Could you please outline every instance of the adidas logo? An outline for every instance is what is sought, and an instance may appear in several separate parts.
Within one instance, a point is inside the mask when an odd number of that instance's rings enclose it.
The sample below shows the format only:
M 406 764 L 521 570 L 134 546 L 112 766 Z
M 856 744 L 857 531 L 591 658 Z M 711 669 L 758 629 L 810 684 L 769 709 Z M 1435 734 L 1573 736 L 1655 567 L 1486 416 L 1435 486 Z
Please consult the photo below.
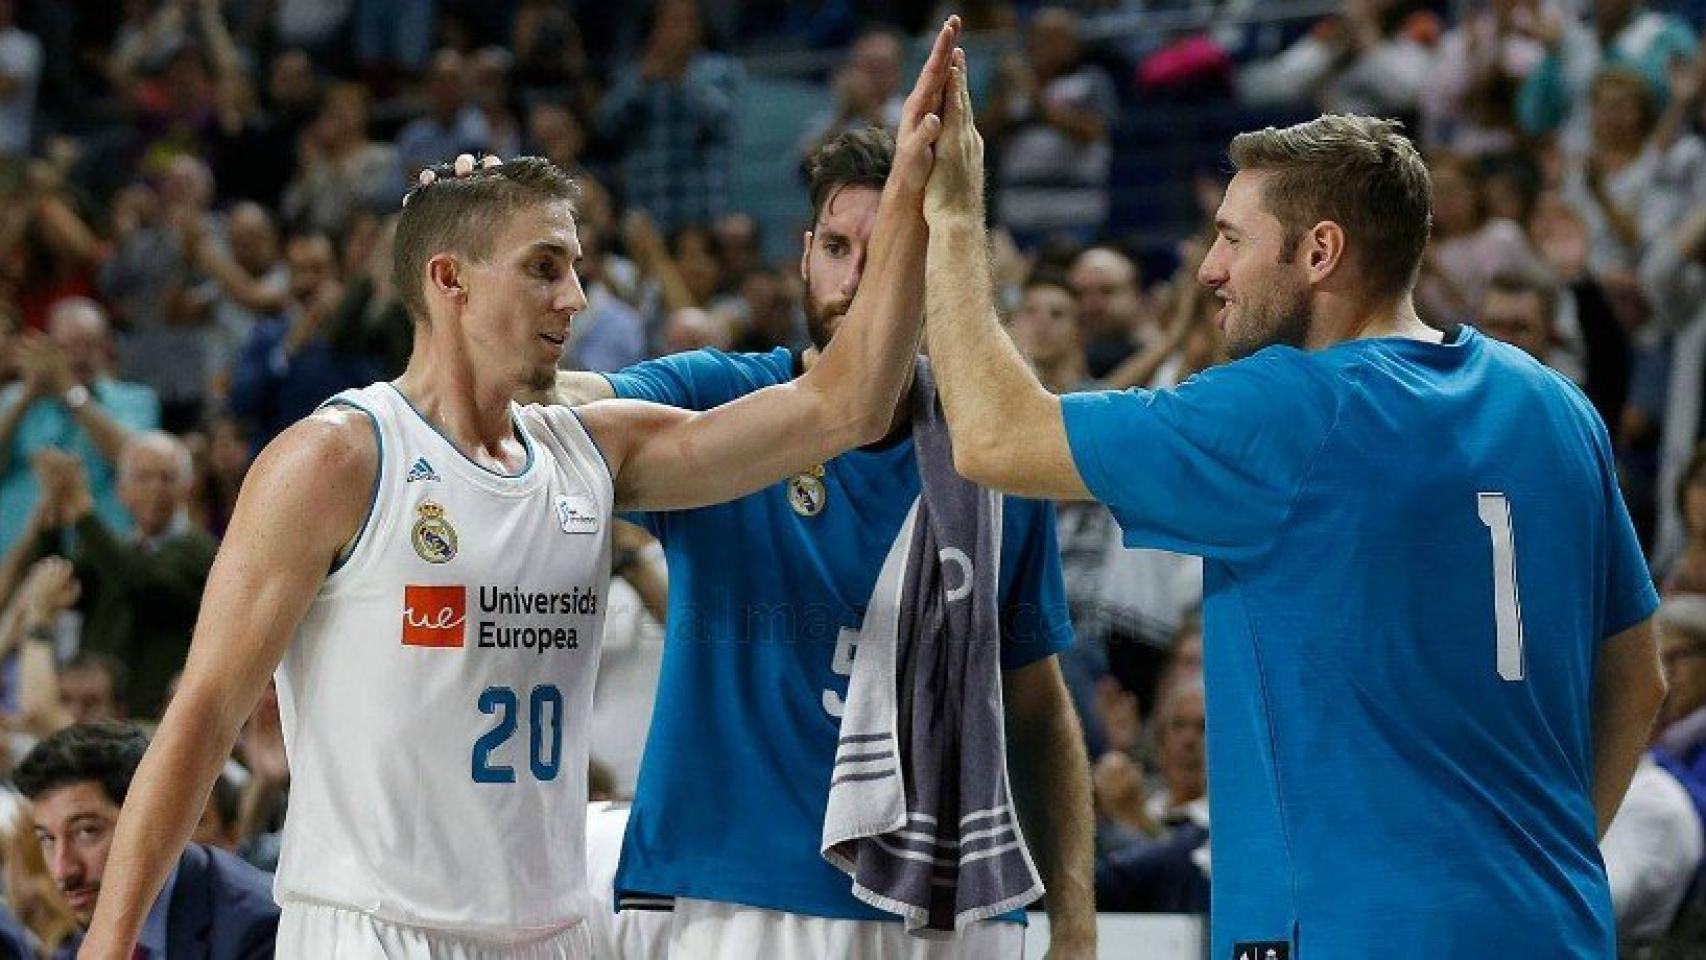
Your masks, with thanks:
M 418 481 L 430 481 L 439 482 L 441 478 L 433 469 L 425 457 L 420 457 L 412 464 L 406 476 L 406 482 L 410 483 Z

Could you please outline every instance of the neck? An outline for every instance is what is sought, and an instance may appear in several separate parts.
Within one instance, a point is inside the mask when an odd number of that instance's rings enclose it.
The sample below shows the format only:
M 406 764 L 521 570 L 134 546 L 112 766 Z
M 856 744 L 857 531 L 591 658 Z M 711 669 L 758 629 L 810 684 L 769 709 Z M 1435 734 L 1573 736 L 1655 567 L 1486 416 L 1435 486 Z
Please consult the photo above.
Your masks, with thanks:
M 416 326 L 412 353 L 406 371 L 394 382 L 398 390 L 463 453 L 478 462 L 495 460 L 507 464 L 514 452 L 514 431 L 510 416 L 510 407 L 519 389 L 515 383 L 480 374 L 463 346 L 444 323 L 432 322 Z
M 1311 350 L 1320 349 L 1351 340 L 1391 337 L 1402 337 L 1430 343 L 1440 343 L 1445 340 L 1441 331 L 1427 325 L 1417 315 L 1412 296 L 1408 293 L 1395 303 L 1376 306 L 1349 305 L 1335 318 L 1330 314 L 1320 323 L 1314 324 L 1305 347 Z

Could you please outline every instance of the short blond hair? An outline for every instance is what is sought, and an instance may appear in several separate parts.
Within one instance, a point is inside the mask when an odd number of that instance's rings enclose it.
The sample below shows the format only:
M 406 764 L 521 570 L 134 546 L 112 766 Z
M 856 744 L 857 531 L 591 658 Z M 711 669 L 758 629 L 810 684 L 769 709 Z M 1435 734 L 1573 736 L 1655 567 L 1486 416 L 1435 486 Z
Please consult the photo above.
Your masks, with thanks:
M 1284 233 L 1284 256 L 1289 257 L 1305 232 L 1325 220 L 1339 224 L 1348 238 L 1348 251 L 1363 273 L 1363 293 L 1376 299 L 1396 299 L 1412 290 L 1431 230 L 1431 179 L 1423 159 L 1395 121 L 1352 115 L 1327 115 L 1283 129 L 1271 127 L 1233 138 L 1229 156 L 1239 170 L 1271 174 L 1262 194 L 1265 208 L 1281 222 Z

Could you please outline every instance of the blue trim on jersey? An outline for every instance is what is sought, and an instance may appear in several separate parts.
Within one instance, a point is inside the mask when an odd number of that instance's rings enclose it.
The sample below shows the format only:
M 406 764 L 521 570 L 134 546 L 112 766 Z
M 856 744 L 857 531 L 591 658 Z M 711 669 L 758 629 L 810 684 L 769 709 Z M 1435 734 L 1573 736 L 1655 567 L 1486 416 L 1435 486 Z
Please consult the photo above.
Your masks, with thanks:
M 372 521 L 385 474 L 384 441 L 377 416 L 365 407 L 347 398 L 333 397 L 324 403 L 321 408 L 335 404 L 349 407 L 362 413 L 368 417 L 375 441 L 378 455 L 377 468 L 368 506 L 361 526 L 345 552 L 335 559 L 328 573 L 328 577 L 342 569 L 355 555 Z
M 608 459 L 599 443 L 587 427 L 577 411 L 572 406 L 567 408 L 578 424 L 590 443 L 598 453 L 607 473 L 611 480 L 613 491 L 615 486 L 615 476 Z
M 527 477 L 535 462 L 535 456 L 533 446 L 525 431 L 511 412 L 512 431 L 521 442 L 526 452 L 526 460 L 521 470 L 514 474 L 508 474 L 495 470 L 468 457 L 453 440 L 446 435 L 435 423 L 420 412 L 403 392 L 397 388 L 394 382 L 387 381 L 385 385 L 393 390 L 403 401 L 410 411 L 444 441 L 464 461 L 495 477 L 506 480 L 517 480 Z

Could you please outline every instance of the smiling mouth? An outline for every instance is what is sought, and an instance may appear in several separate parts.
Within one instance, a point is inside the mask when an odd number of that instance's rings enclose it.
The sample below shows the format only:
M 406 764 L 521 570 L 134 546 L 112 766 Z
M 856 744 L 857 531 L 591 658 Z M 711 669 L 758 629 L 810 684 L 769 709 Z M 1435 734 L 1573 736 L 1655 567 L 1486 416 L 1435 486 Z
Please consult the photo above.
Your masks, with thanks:
M 566 341 L 566 334 L 547 334 L 541 333 L 540 338 L 557 347 L 563 346 Z

